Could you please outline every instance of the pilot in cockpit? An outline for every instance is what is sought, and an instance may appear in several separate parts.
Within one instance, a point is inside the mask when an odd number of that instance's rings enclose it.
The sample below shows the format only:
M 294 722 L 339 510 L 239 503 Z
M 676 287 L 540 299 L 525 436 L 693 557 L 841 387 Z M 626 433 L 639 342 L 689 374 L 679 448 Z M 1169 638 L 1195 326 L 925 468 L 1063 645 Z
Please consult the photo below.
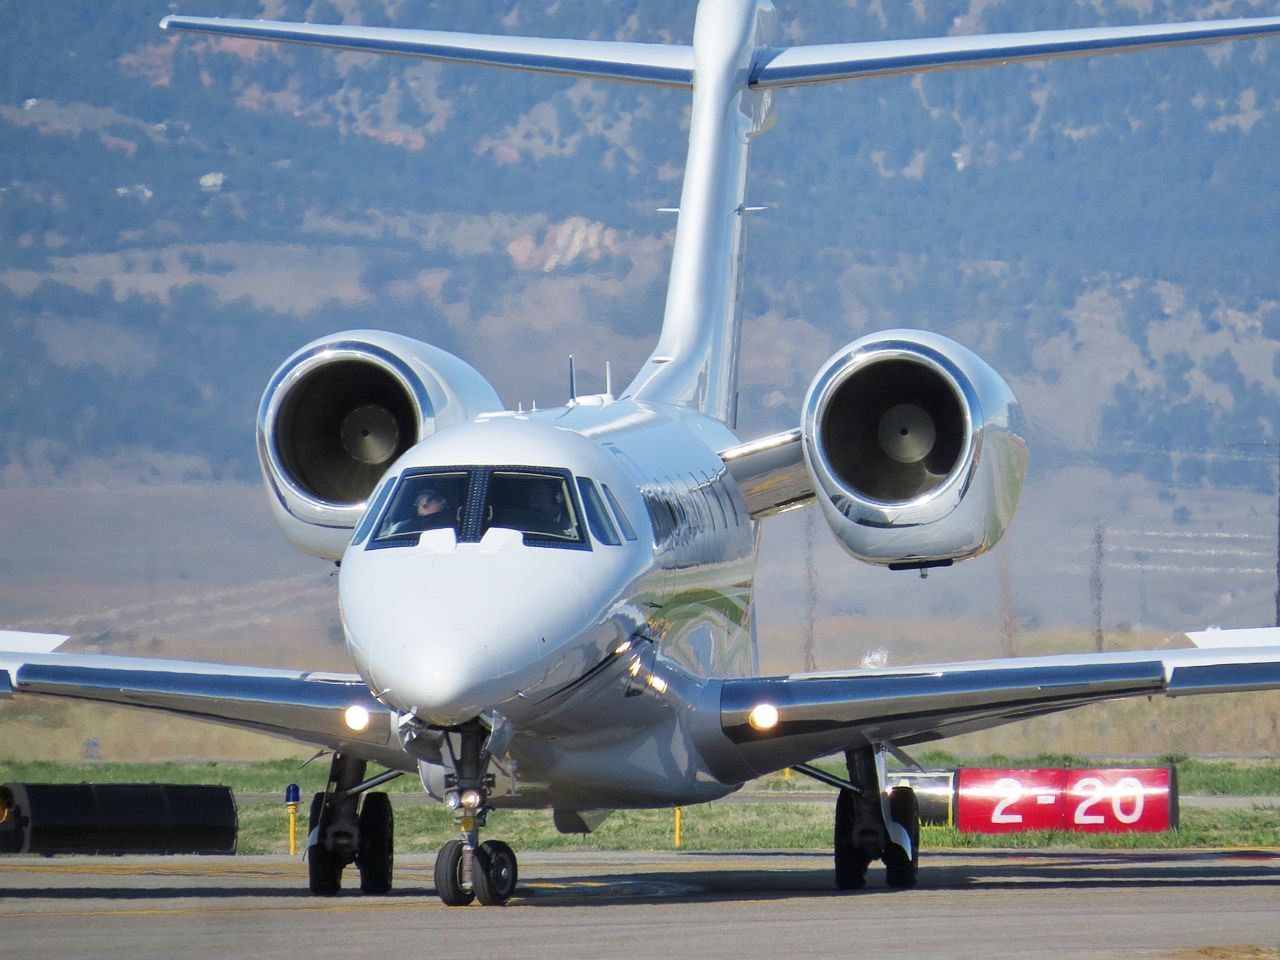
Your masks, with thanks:
M 444 495 L 433 489 L 419 491 L 415 498 L 415 510 L 414 515 L 397 523 L 391 532 L 395 534 L 413 533 L 451 525 L 451 519 L 447 511 L 448 501 Z
M 527 499 L 529 510 L 528 531 L 564 537 L 576 537 L 576 525 L 565 507 L 563 494 L 556 483 L 548 482 L 541 482 L 532 485 L 529 490 Z

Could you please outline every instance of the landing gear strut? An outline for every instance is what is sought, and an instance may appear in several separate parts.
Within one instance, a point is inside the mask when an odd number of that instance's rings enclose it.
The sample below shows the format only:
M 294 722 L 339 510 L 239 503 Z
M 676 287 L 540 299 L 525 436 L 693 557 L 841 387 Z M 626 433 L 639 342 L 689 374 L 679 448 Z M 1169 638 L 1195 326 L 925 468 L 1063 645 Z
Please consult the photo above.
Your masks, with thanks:
M 479 837 L 490 809 L 488 799 L 494 785 L 494 777 L 487 773 L 490 757 L 485 744 L 486 729 L 477 722 L 457 730 L 459 745 L 455 753 L 452 737 L 445 737 L 454 773 L 446 779 L 446 803 L 455 813 L 455 822 L 463 835 L 458 839 L 450 840 L 441 847 L 435 865 L 434 878 L 438 896 L 448 906 L 464 906 L 476 900 L 485 905 L 502 905 L 514 894 L 518 876 L 518 864 L 514 853 L 506 843 L 494 840 L 481 843 Z
M 316 896 L 334 896 L 340 891 L 342 873 L 347 865 L 354 863 L 359 870 L 361 892 L 380 896 L 391 891 L 393 867 L 393 814 L 388 794 L 364 792 L 369 788 L 399 773 L 385 774 L 365 782 L 366 761 L 335 753 L 325 791 L 314 794 L 310 810 L 307 852 L 309 888 Z
M 920 828 L 918 805 L 913 789 L 906 786 L 893 787 L 885 796 L 883 760 L 872 745 L 845 753 L 850 785 L 857 789 L 841 789 L 837 799 L 834 833 L 835 886 L 843 890 L 861 889 L 865 884 L 867 870 L 872 860 L 881 859 L 885 863 L 887 885 L 897 888 L 911 888 L 917 884 Z

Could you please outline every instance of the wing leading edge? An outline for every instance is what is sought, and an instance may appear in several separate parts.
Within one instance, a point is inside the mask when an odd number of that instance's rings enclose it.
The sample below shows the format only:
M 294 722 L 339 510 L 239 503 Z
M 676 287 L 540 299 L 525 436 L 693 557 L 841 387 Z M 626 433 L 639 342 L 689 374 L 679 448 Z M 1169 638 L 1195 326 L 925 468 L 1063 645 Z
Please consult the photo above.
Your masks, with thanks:
M 0 652 L 0 701 L 15 695 L 42 695 L 154 709 L 199 720 L 239 727 L 357 756 L 391 767 L 413 769 L 413 764 L 401 750 L 395 734 L 393 714 L 377 701 L 357 676 L 142 658 L 66 654 L 46 655 Z M 362 729 L 352 729 L 346 718 L 351 707 L 363 708 L 369 721 Z
M 989 660 L 913 667 L 726 680 L 720 685 L 719 723 L 722 749 L 710 749 L 709 755 L 742 768 L 717 770 L 718 775 L 751 777 L 831 752 L 880 742 L 904 746 L 937 740 L 1101 701 L 1161 694 L 1169 697 L 1280 689 L 1280 648 L 1270 645 Z M 775 725 L 762 730 L 752 723 L 752 711 L 763 703 L 777 709 Z

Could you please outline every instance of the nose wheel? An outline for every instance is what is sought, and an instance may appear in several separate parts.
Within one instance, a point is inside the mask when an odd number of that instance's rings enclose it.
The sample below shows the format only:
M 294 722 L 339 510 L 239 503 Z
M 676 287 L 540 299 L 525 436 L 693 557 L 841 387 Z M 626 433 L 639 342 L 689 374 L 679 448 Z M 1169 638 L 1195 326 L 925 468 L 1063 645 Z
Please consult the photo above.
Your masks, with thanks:
M 473 881 L 476 897 L 484 905 L 499 905 L 505 903 L 515 891 L 518 875 L 518 865 L 514 852 L 506 843 L 497 840 L 483 842 L 476 852 L 476 860 Z
M 488 906 L 501 905 L 507 902 L 515 892 L 518 876 L 518 865 L 514 852 L 505 842 L 493 840 L 486 841 L 476 848 L 468 849 L 465 840 L 455 839 L 444 844 L 438 854 L 435 866 L 434 878 L 438 896 L 447 906 L 465 906 L 475 901 Z M 466 863 L 470 854 L 470 876 L 468 881 Z
M 483 730 L 477 725 L 461 729 L 460 751 L 451 757 L 455 774 L 450 778 L 446 804 L 455 811 L 455 821 L 461 832 L 461 837 L 447 842 L 441 847 L 435 863 L 434 880 L 438 896 L 447 906 L 464 906 L 476 901 L 489 906 L 505 904 L 515 892 L 518 876 L 517 859 L 510 846 L 499 840 L 479 841 L 480 830 L 485 826 L 490 808 L 487 801 L 494 777 L 485 773 L 490 757 L 483 748 Z

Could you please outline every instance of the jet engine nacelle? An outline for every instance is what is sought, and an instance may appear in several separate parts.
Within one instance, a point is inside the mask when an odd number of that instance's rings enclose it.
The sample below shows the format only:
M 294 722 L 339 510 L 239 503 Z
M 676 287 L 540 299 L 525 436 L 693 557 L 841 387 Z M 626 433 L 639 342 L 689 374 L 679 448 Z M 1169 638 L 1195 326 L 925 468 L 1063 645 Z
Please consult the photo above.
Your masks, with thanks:
M 1008 385 L 976 354 L 946 337 L 923 331 L 894 330 L 863 337 L 836 353 L 822 368 L 807 391 L 802 414 L 803 453 L 822 512 L 844 549 L 856 558 L 875 564 L 923 567 L 977 556 L 996 544 L 1013 516 L 1028 459 L 1021 408 Z
M 334 334 L 309 343 L 290 357 L 271 378 L 259 407 L 257 433 L 259 458 L 273 511 L 288 540 L 305 552 L 328 559 L 339 559 L 376 483 L 395 460 L 411 446 L 445 427 L 503 407 L 495 390 L 473 367 L 443 350 L 403 336 L 378 331 L 360 330 Z

